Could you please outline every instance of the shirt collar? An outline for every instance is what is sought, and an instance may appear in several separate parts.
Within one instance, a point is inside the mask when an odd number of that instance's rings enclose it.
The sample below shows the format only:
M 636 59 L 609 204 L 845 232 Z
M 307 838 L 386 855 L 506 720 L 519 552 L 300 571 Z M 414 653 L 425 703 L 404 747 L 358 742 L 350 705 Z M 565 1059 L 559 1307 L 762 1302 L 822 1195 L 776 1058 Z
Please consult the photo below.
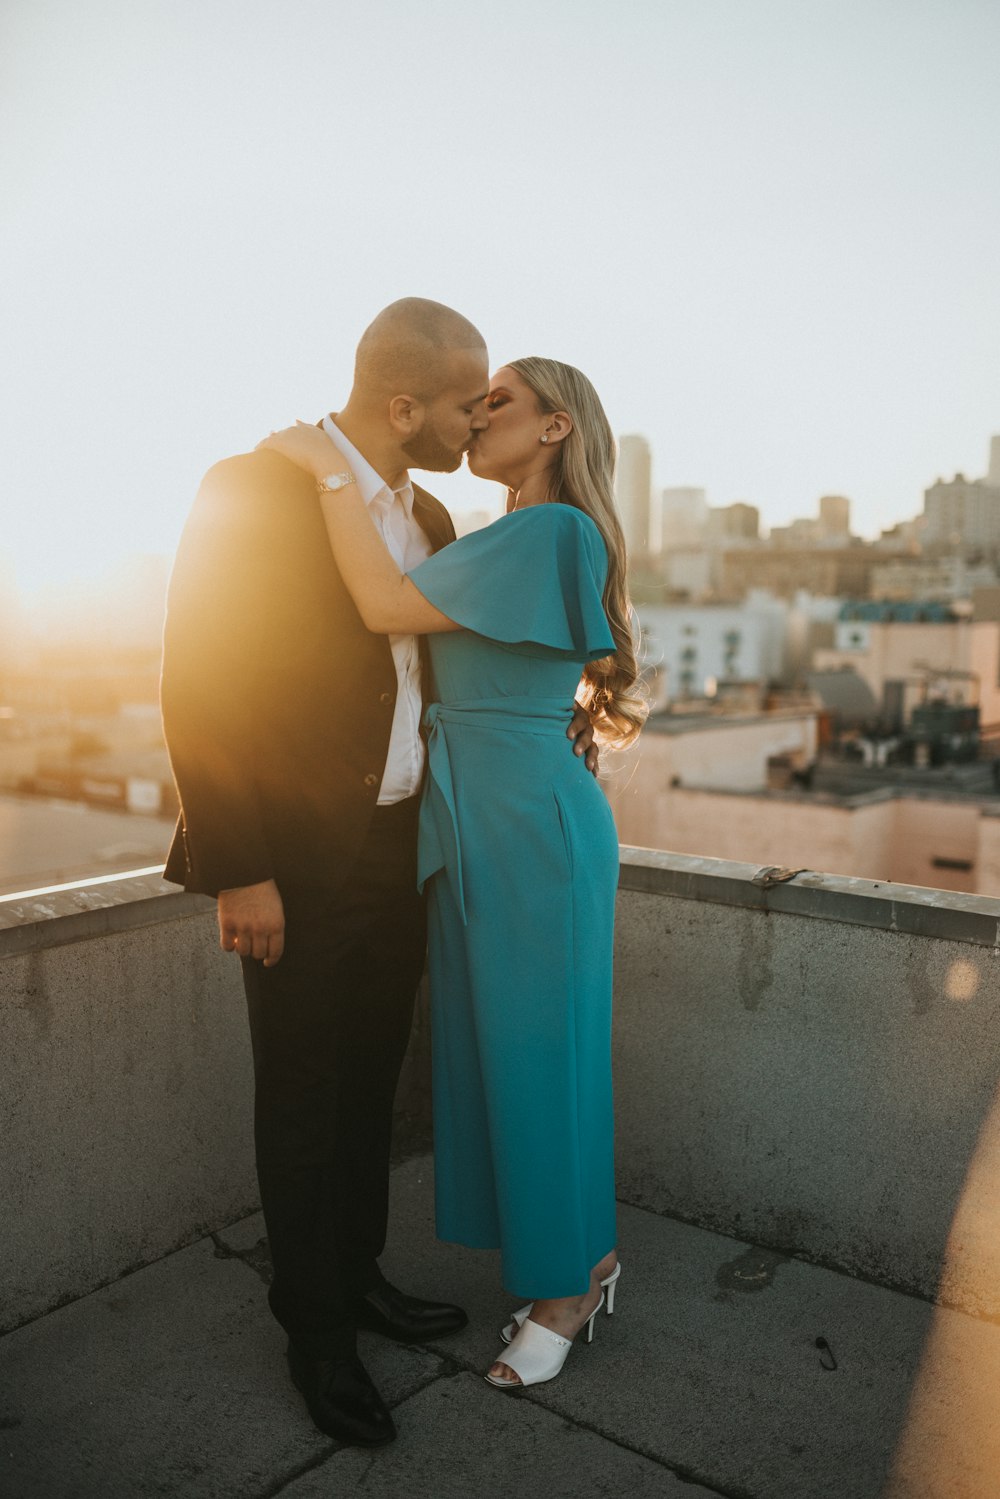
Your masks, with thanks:
M 412 518 L 414 495 L 412 484 L 407 476 L 404 484 L 395 490 L 391 489 L 361 453 L 345 436 L 330 415 L 323 418 L 322 427 L 344 456 L 350 465 L 363 499 L 368 507 L 380 499 L 391 505 L 395 497 L 399 498 L 408 520 Z

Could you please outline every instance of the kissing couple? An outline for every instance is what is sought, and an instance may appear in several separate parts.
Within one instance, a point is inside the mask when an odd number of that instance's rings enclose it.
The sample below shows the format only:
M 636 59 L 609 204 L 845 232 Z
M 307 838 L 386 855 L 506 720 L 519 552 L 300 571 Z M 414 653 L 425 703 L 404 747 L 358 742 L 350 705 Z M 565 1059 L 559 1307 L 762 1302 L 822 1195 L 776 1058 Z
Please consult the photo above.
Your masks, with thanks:
M 269 1306 L 287 1334 L 290 1372 L 318 1429 L 344 1442 L 376 1446 L 395 1436 L 394 1421 L 356 1352 L 359 1326 L 409 1344 L 436 1341 L 467 1324 L 462 1308 L 406 1295 L 383 1277 L 393 1100 L 425 958 L 429 961 L 433 1050 L 436 1226 L 439 1239 L 501 1251 L 503 1286 L 523 1304 L 500 1333 L 504 1345 L 485 1377 L 501 1391 L 556 1378 L 578 1334 L 591 1338 L 600 1308 L 612 1312 L 617 1278 L 611 1071 L 612 940 L 619 850 L 612 814 L 596 777 L 597 743 L 628 744 L 645 719 L 626 584 L 626 551 L 613 497 L 615 440 L 593 384 L 578 369 L 548 358 L 513 359 L 491 375 L 484 338 L 458 311 L 419 297 L 385 307 L 362 335 L 347 403 L 313 427 L 297 424 L 206 474 L 181 539 L 168 594 L 162 681 L 163 722 L 182 809 L 165 878 L 217 898 L 221 945 L 241 957 L 253 1052 L 257 1172 L 273 1267 Z M 459 541 L 445 507 L 411 480 L 409 470 L 454 471 L 466 456 L 471 473 L 507 487 L 507 514 Z

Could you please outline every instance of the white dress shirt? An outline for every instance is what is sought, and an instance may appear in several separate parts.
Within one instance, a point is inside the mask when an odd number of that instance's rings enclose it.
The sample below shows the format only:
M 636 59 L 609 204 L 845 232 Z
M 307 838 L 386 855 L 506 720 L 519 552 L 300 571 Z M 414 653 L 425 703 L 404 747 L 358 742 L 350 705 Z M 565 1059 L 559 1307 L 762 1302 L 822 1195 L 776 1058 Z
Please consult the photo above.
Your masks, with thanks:
M 398 684 L 387 758 L 378 797 L 378 805 L 393 804 L 419 792 L 424 767 L 425 749 L 419 731 L 422 709 L 420 656 L 415 635 L 388 635 Z M 400 488 L 393 491 L 327 415 L 321 425 L 347 461 L 372 518 L 393 559 L 404 573 L 430 557 L 433 547 L 413 516 L 414 491 L 408 478 Z

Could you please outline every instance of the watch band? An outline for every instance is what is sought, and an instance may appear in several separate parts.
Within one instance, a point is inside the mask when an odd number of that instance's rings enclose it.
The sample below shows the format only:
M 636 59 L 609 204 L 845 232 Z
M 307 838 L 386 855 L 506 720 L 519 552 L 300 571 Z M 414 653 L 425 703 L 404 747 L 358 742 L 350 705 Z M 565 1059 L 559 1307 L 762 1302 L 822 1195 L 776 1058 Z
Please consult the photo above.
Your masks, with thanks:
M 317 487 L 320 493 L 330 493 L 335 492 L 351 484 L 356 482 L 355 477 L 349 470 L 340 473 L 330 474 L 321 479 L 317 480 Z

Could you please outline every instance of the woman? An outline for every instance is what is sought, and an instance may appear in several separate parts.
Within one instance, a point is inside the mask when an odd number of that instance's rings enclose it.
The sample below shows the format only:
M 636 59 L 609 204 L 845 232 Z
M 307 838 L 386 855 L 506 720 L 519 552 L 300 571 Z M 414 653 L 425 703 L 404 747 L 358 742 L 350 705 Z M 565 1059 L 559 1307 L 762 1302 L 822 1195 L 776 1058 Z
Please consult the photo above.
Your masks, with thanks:
M 624 545 L 613 501 L 614 437 L 593 386 L 579 371 L 549 359 L 512 361 L 491 380 L 488 422 L 468 453 L 470 471 L 508 486 L 508 515 L 452 544 L 403 576 L 374 529 L 350 472 L 338 474 L 321 497 L 335 559 L 367 627 L 379 633 L 428 634 L 436 700 L 427 711 L 429 770 L 421 812 L 419 874 L 429 896 L 433 1044 L 437 1232 L 442 1239 L 501 1249 L 504 1284 L 532 1300 L 501 1334 L 511 1345 L 485 1377 L 501 1389 L 542 1382 L 558 1375 L 575 1335 L 586 1325 L 589 1340 L 607 1287 L 609 1312 L 617 1279 L 610 1046 L 612 935 L 618 864 L 617 836 L 606 798 L 581 761 L 564 753 L 568 709 L 583 673 L 584 699 L 604 740 L 630 743 L 645 719 L 630 625 Z M 322 481 L 346 462 L 319 430 L 301 426 L 267 440 Z

